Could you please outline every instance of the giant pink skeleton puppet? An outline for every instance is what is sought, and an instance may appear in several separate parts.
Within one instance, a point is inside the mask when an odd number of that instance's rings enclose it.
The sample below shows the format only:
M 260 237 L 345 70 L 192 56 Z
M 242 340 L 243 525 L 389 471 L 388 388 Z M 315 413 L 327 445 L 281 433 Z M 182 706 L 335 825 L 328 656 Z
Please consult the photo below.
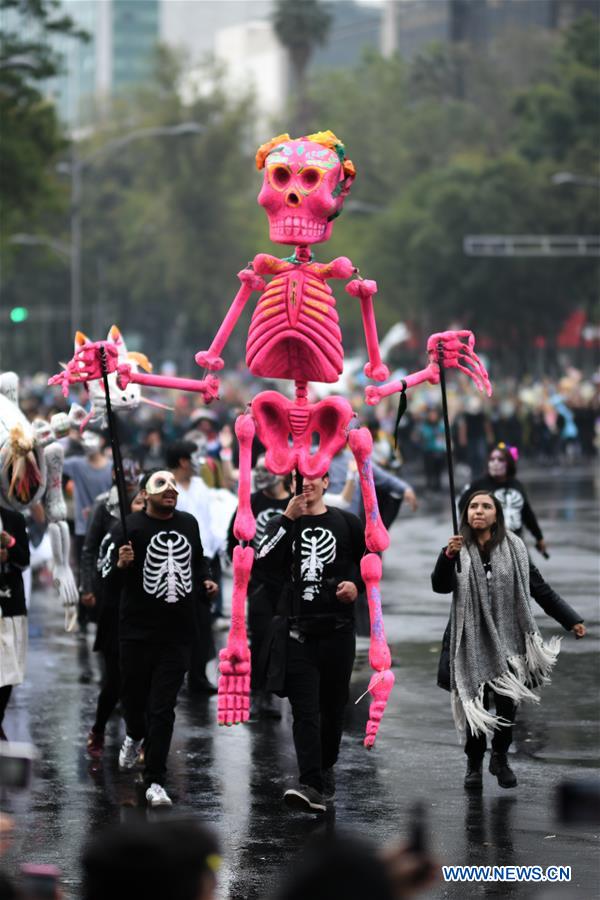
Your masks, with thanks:
M 104 344 L 105 367 L 117 372 L 121 387 L 132 381 L 200 392 L 208 403 L 218 395 L 218 377 L 214 374 L 224 367 L 222 352 L 252 292 L 260 293 L 248 333 L 246 359 L 249 372 L 258 377 L 294 382 L 293 400 L 271 389 L 258 394 L 236 422 L 235 430 L 239 443 L 239 504 L 233 532 L 241 544 L 234 549 L 233 568 L 232 624 L 226 647 L 220 653 L 218 723 L 229 725 L 249 720 L 250 661 L 245 622 L 245 600 L 254 557 L 252 546 L 256 525 L 250 506 L 252 441 L 256 434 L 266 448 L 266 468 L 281 476 L 295 471 L 305 478 L 325 475 L 333 456 L 348 444 L 357 461 L 366 518 L 365 540 L 368 551 L 361 561 L 361 573 L 367 589 L 371 628 L 369 659 L 374 672 L 367 690 L 373 695 L 364 745 L 372 747 L 394 681 L 390 653 L 385 636 L 379 587 L 382 568 L 379 554 L 387 548 L 390 539 L 379 515 L 371 465 L 372 439 L 368 428 L 348 429 L 354 413 L 348 400 L 336 395 L 312 404 L 307 397 L 309 382 L 336 383 L 343 369 L 343 347 L 335 301 L 329 281 L 350 279 L 345 291 L 360 303 L 368 355 L 365 376 L 382 383 L 390 374 L 381 360 L 373 304 L 376 282 L 360 278 L 355 264 L 344 256 L 322 264 L 314 259 L 310 246 L 328 240 L 355 176 L 354 165 L 345 156 L 343 144 L 329 131 L 298 139 L 283 134 L 259 148 L 256 167 L 264 170 L 264 182 L 257 200 L 269 218 L 271 241 L 295 246 L 292 254 L 284 260 L 261 252 L 238 276 L 242 284 L 209 349 L 196 354 L 196 361 L 206 372 L 202 381 L 139 374 L 118 363 L 116 347 Z M 427 381 L 440 382 L 438 358 L 443 348 L 443 365 L 459 368 L 473 378 L 480 389 L 489 385 L 486 373 L 473 351 L 473 340 L 470 332 L 447 332 L 431 336 L 428 343 L 429 365 L 421 371 L 384 386 L 367 388 L 367 402 L 374 405 L 384 396 Z M 100 377 L 97 344 L 84 345 L 69 365 L 55 380 L 84 381 Z

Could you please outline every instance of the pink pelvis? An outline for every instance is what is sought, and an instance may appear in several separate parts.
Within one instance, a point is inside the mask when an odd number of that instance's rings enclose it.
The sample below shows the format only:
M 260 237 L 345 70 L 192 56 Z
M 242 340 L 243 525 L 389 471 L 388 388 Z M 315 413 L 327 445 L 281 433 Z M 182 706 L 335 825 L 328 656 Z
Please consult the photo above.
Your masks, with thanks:
M 345 446 L 347 438 L 346 429 L 354 414 L 349 402 L 343 397 L 332 397 L 316 403 L 300 405 L 273 391 L 260 393 L 252 402 L 251 407 L 258 437 L 266 448 L 266 464 L 268 469 L 277 474 L 284 475 L 296 469 L 305 477 L 319 477 L 327 473 L 332 457 Z M 311 453 L 311 440 L 314 432 L 319 435 L 319 446 Z M 289 441 L 291 436 L 292 446 Z

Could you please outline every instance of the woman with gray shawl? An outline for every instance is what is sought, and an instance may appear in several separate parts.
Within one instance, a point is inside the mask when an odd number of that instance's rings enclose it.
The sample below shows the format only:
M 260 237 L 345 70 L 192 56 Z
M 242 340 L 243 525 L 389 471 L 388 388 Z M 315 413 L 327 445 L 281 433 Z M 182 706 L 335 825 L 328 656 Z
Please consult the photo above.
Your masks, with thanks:
M 438 683 L 450 691 L 453 716 L 460 737 L 466 735 L 465 750 L 468 760 L 465 788 L 482 787 L 482 764 L 488 736 L 493 740 L 489 770 L 504 788 L 516 787 L 517 779 L 507 760 L 517 706 L 522 701 L 540 702 L 533 689 L 549 682 L 549 675 L 557 659 L 561 638 L 554 636 L 547 642 L 543 641 L 531 610 L 530 595 L 552 617 L 579 639 L 587 633 L 582 619 L 545 581 L 531 561 L 521 539 L 505 528 L 502 508 L 497 498 L 485 491 L 476 491 L 469 498 L 462 514 L 460 534 L 452 536 L 438 558 L 432 577 L 432 589 L 438 593 L 454 593 L 449 626 L 446 630 Z M 460 573 L 454 566 L 459 555 L 461 563 Z M 495 715 L 489 710 L 493 699 Z

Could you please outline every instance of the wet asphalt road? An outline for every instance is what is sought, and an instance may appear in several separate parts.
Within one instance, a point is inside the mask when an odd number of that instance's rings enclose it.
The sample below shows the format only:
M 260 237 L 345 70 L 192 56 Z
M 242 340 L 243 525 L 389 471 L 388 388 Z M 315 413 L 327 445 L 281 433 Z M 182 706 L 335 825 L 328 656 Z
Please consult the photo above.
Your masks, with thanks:
M 409 810 L 416 798 L 425 800 L 430 843 L 440 862 L 454 864 L 572 866 L 572 884 L 542 887 L 522 884 L 439 884 L 425 896 L 436 898 L 504 896 L 515 898 L 594 898 L 600 891 L 599 830 L 570 830 L 557 823 L 552 803 L 556 787 L 565 777 L 598 778 L 599 611 L 597 488 L 591 469 L 522 471 L 552 555 L 547 562 L 531 551 L 545 578 L 584 616 L 591 634 L 578 643 L 539 611 L 542 634 L 564 633 L 563 649 L 551 685 L 544 690 L 540 706 L 522 707 L 517 721 L 512 761 L 520 783 L 515 791 L 502 790 L 486 771 L 482 796 L 469 797 L 463 790 L 464 756 L 457 743 L 446 693 L 435 685 L 440 642 L 448 615 L 448 598 L 432 594 L 428 579 L 436 554 L 450 533 L 445 503 L 425 500 L 416 516 L 404 509 L 392 532 L 392 546 L 386 557 L 383 591 L 386 628 L 393 653 L 397 682 L 373 753 L 361 747 L 369 699 L 349 706 L 347 728 L 338 765 L 338 792 L 335 814 L 324 821 L 290 813 L 281 802 L 282 791 L 295 772 L 289 712 L 285 706 L 282 723 L 267 722 L 220 730 L 216 725 L 216 701 L 181 693 L 170 760 L 169 790 L 179 812 L 190 813 L 219 830 L 225 858 L 219 881 L 220 898 L 266 898 L 281 869 L 312 832 L 341 825 L 381 842 L 410 835 Z M 62 615 L 50 593 L 35 594 L 30 615 L 30 649 L 27 682 L 14 691 L 4 725 L 12 740 L 30 740 L 39 748 L 40 760 L 30 792 L 7 798 L 17 822 L 14 844 L 4 864 L 13 872 L 17 861 L 53 863 L 62 870 L 66 898 L 77 898 L 80 875 L 78 859 L 83 841 L 102 825 L 145 813 L 132 775 L 117 772 L 117 755 L 124 727 L 116 715 L 108 726 L 105 759 L 92 765 L 85 754 L 85 738 L 91 722 L 97 694 L 98 665 L 85 640 L 62 632 Z M 353 700 L 367 688 L 366 640 L 361 640 L 352 685 Z M 91 665 L 93 682 L 81 683 Z

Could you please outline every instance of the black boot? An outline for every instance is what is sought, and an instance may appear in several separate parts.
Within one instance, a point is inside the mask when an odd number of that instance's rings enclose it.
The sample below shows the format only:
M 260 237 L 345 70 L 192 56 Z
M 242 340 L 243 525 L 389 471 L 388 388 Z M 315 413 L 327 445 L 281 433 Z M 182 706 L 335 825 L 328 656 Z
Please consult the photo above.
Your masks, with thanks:
M 517 779 L 515 774 L 508 763 L 506 754 L 502 754 L 497 752 L 492 752 L 490 760 L 489 769 L 490 773 L 496 776 L 500 787 L 507 788 L 512 788 L 517 786 Z
M 464 787 L 467 789 L 482 789 L 482 760 L 468 759 L 467 770 L 464 781 Z

